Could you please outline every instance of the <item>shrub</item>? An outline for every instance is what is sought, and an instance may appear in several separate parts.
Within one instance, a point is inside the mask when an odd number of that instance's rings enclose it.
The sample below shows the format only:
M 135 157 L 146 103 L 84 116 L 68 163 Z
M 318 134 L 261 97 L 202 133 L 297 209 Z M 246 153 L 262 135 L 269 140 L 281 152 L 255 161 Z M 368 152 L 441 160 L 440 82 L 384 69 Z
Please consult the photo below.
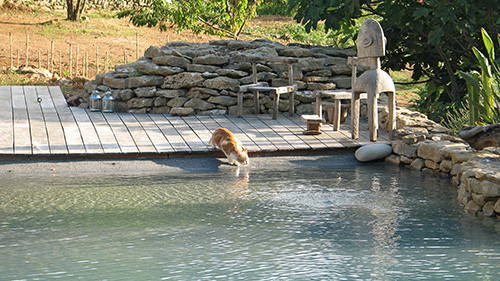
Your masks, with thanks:
M 477 48 L 473 46 L 472 50 L 478 62 L 481 73 L 474 71 L 467 73 L 459 70 L 460 76 L 466 80 L 468 88 L 468 100 L 470 105 L 469 124 L 479 123 L 496 123 L 500 122 L 500 69 L 495 58 L 495 50 L 493 41 L 484 28 L 481 31 L 484 45 L 487 51 L 488 56 L 486 56 Z M 497 38 L 500 44 L 500 35 L 497 35 Z

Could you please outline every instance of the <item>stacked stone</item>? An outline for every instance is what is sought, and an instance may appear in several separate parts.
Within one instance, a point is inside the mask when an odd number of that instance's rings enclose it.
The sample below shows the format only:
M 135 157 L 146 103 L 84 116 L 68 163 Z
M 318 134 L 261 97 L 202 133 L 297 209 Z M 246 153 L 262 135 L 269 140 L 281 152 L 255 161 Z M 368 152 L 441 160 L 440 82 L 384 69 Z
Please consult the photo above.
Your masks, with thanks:
M 423 114 L 398 107 L 397 114 L 397 129 L 394 133 L 393 148 L 393 154 L 385 160 L 395 164 L 402 164 L 418 170 L 443 173 L 451 175 L 454 183 L 458 189 L 458 200 L 467 212 L 478 216 L 493 217 L 500 217 L 500 169 L 500 148 L 489 148 L 478 151 L 473 149 L 462 139 L 449 135 L 448 130 L 440 125 L 430 120 Z M 386 109 L 382 107 L 379 113 L 381 128 L 385 123 Z
M 295 97 L 295 107 L 298 114 L 313 112 L 312 103 L 315 99 L 312 91 L 339 88 L 350 88 L 351 78 L 351 68 L 347 66 L 347 57 L 355 55 L 355 50 L 342 50 L 337 48 L 294 44 L 285 45 L 267 40 L 241 41 L 218 40 L 205 43 L 171 42 L 160 48 L 151 46 L 138 61 L 125 65 L 115 66 L 115 71 L 97 75 L 95 80 L 85 84 L 86 100 L 94 89 L 104 92 L 110 90 L 115 99 L 117 111 L 141 113 L 168 113 L 173 115 L 204 114 L 236 114 L 237 106 L 237 94 L 234 90 L 236 86 L 252 83 L 251 64 L 245 60 L 245 55 L 295 57 L 300 61 L 294 67 L 294 77 L 299 89 Z M 259 82 L 266 82 L 272 86 L 282 86 L 288 83 L 288 67 L 280 63 L 266 62 L 257 64 Z M 262 112 L 272 112 L 272 98 L 268 95 L 261 95 L 260 102 Z M 253 94 L 249 93 L 244 96 L 244 113 L 253 113 Z M 285 112 L 289 107 L 287 95 L 282 95 L 279 110 Z
M 456 163 L 453 167 L 452 173 L 454 181 L 458 187 L 458 201 L 464 206 L 467 212 L 478 216 L 493 217 L 500 217 L 500 170 L 497 168 L 500 167 L 500 148 L 487 148 L 480 151 L 471 150 L 467 153 L 460 154 L 456 153 L 452 155 Z

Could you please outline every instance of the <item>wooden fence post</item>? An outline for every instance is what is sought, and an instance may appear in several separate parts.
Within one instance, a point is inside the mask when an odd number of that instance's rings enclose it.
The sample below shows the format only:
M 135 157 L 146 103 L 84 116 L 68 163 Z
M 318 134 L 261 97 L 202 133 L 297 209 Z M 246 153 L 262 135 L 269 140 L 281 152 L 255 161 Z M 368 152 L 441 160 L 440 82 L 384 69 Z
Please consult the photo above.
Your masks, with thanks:
M 96 49 L 96 75 L 100 74 L 99 73 L 99 47 L 97 44 Z
M 76 70 L 75 72 L 77 73 L 75 73 L 78 77 L 79 73 L 79 69 L 78 67 L 79 59 L 79 46 L 77 46 L 76 53 Z
M 110 52 L 106 51 L 106 55 L 105 68 L 105 69 L 106 74 L 109 70 L 109 53 Z
M 139 35 L 137 31 L 136 33 L 136 60 L 140 59 L 139 58 Z
M 88 66 L 89 62 L 88 57 L 88 52 L 86 52 L 85 57 L 85 71 L 86 77 L 89 77 L 89 73 Z
M 29 34 L 27 34 L 26 37 L 26 67 L 28 67 L 29 63 Z
M 51 41 L 51 63 L 50 70 L 53 75 L 54 72 L 54 41 Z
M 72 45 L 70 42 L 70 46 L 69 63 L 69 77 L 72 78 L 73 76 L 73 66 L 72 61 L 73 63 L 73 56 Z
M 85 77 L 86 77 L 85 66 L 85 55 L 83 52 L 82 57 L 82 76 Z
M 13 49 L 13 45 L 12 32 L 9 32 L 10 42 L 10 67 L 13 68 L 14 66 Z
M 61 50 L 57 51 L 59 52 L 59 75 L 62 79 L 63 76 L 62 69 L 62 54 Z

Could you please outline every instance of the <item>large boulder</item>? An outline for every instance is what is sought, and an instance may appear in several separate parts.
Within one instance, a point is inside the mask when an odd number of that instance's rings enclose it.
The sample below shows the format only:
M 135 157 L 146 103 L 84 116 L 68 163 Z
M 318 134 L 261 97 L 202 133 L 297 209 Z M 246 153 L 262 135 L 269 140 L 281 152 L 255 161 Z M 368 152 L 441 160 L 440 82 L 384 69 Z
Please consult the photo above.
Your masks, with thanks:
M 376 160 L 383 159 L 388 156 L 392 153 L 392 148 L 390 145 L 386 144 L 370 144 L 362 146 L 355 151 L 355 157 L 358 161 L 363 162 L 373 161 Z
M 223 76 L 222 76 L 211 79 L 208 79 L 203 82 L 203 86 L 207 88 L 215 89 L 220 90 L 234 90 L 238 85 L 239 87 L 240 83 L 238 80 Z
M 172 89 L 187 88 L 196 87 L 202 85 L 205 80 L 200 73 L 187 72 L 183 72 L 178 74 L 169 76 L 164 78 L 164 83 L 160 86 L 163 88 Z

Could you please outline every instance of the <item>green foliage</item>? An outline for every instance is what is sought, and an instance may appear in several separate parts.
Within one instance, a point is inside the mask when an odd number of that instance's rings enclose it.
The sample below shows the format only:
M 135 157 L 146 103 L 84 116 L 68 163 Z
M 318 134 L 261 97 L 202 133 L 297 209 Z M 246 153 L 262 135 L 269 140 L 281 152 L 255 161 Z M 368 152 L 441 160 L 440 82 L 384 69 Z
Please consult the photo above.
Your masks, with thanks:
M 251 27 L 247 27 L 245 30 L 257 36 L 265 37 L 271 40 L 278 38 L 287 40 L 291 42 L 297 42 L 318 45 L 337 46 L 346 48 L 354 46 L 351 40 L 343 44 L 344 36 L 340 35 L 333 31 L 326 31 L 320 23 L 318 28 L 309 32 L 306 31 L 304 26 L 296 23 L 288 23 L 281 26 L 268 25 L 264 27 L 259 25 Z
M 442 87 L 430 81 L 425 89 L 421 89 L 418 93 L 419 99 L 414 101 L 414 104 L 410 106 L 411 109 L 416 110 L 425 114 L 431 119 L 437 122 L 442 122 L 446 113 L 452 105 L 448 102 L 444 102 L 440 100 L 442 92 Z
M 173 0 L 170 2 L 163 0 L 135 0 L 132 8 L 124 10 L 118 13 L 118 18 L 130 17 L 131 22 L 137 26 L 157 27 L 164 32 L 167 28 L 167 25 L 175 26 L 179 31 L 188 29 L 198 34 L 203 33 L 212 35 L 227 36 L 237 39 L 248 20 L 256 15 L 256 9 L 259 4 L 259 0 L 214 0 L 210 1 L 200 0 Z
M 487 57 L 477 48 L 473 46 L 472 50 L 478 62 L 481 73 L 474 71 L 467 73 L 460 70 L 459 74 L 467 82 L 469 103 L 471 104 L 470 125 L 478 122 L 490 124 L 500 122 L 500 69 L 495 59 L 495 49 L 493 41 L 484 28 L 481 30 L 483 41 L 487 53 Z M 497 34 L 498 40 L 500 44 L 500 35 Z
M 460 0 L 425 0 L 421 1 L 413 0 L 317 0 L 313 1 L 305 0 L 288 0 L 293 8 L 297 9 L 296 20 L 304 24 L 307 31 L 315 29 L 323 21 L 327 30 L 337 30 L 351 36 L 354 40 L 358 33 L 353 30 L 361 18 L 370 17 L 380 20 L 387 39 L 387 49 L 384 67 L 396 71 L 411 68 L 413 72 L 413 80 L 425 77 L 435 84 L 441 86 L 437 89 L 445 94 L 439 96 L 439 101 L 446 102 L 460 102 L 466 94 L 466 83 L 458 77 L 458 70 L 468 71 L 474 65 L 475 57 L 469 50 L 474 46 L 478 46 L 482 35 L 479 31 L 481 26 L 488 26 L 489 32 L 496 33 L 500 32 L 500 10 L 491 8 L 500 6 L 500 0 L 478 0 L 474 1 Z
M 289 8 L 287 1 L 288 0 L 262 0 L 262 2 L 259 6 L 256 11 L 258 15 L 273 15 L 286 16 L 290 17 L 294 15 L 295 11 Z
M 467 107 L 462 104 L 458 104 L 457 106 L 453 106 L 449 107 L 442 120 L 441 124 L 447 128 L 452 130 L 452 135 L 457 135 L 458 132 L 463 129 L 464 126 L 468 124 L 469 118 Z
M 439 86 L 434 83 L 430 82 L 426 89 L 421 89 L 418 93 L 419 99 L 414 101 L 410 108 L 425 114 L 431 119 L 452 130 L 455 135 L 460 130 L 461 130 L 463 126 L 467 124 L 469 119 L 466 105 L 462 102 L 444 102 L 440 100 L 440 95 L 443 93 Z

